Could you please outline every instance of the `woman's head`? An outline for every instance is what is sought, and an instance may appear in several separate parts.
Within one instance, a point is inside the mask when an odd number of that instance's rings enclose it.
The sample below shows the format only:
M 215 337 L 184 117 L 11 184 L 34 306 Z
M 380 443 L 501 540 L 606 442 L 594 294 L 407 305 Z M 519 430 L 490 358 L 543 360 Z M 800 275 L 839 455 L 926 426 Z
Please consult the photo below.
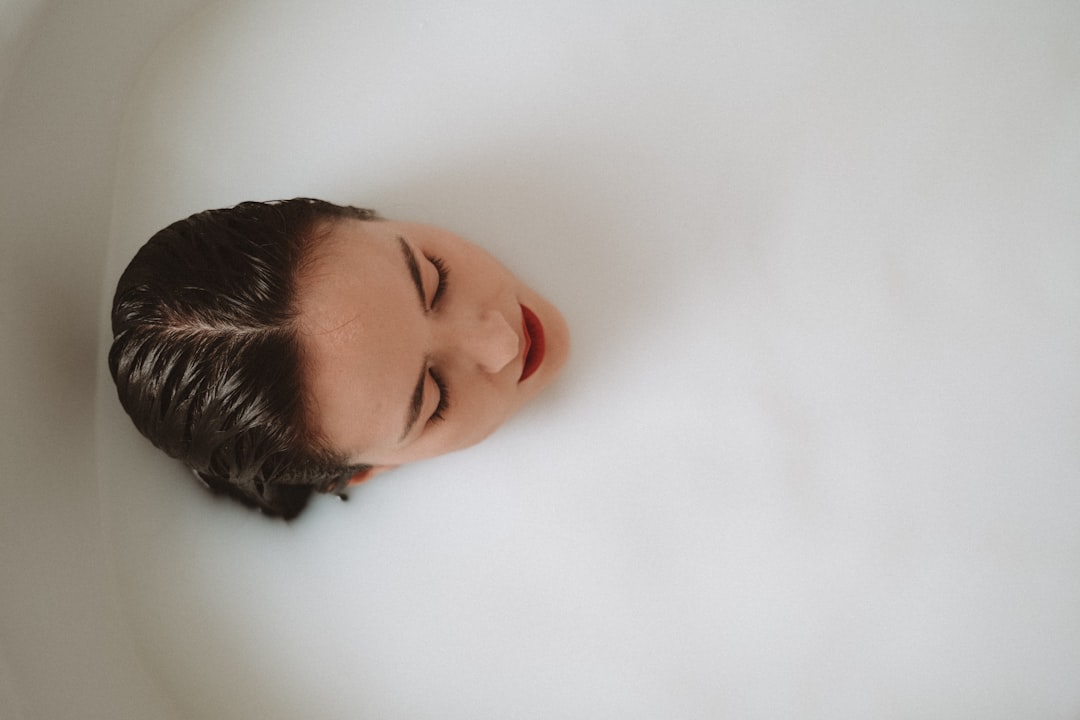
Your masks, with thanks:
M 485 437 L 555 376 L 567 357 L 568 337 L 562 315 L 483 251 L 450 233 L 426 226 L 376 219 L 373 212 L 306 199 L 271 203 L 244 203 L 234 208 L 200 213 L 160 231 L 139 252 L 120 279 L 113 307 L 113 344 L 108 361 L 122 404 L 141 432 L 160 448 L 192 467 L 209 486 L 274 515 L 292 517 L 302 509 L 311 493 L 335 491 L 387 467 L 465 447 Z
M 345 452 L 350 462 L 372 466 L 376 470 L 470 446 L 488 435 L 556 376 L 567 356 L 566 324 L 553 306 L 525 285 L 485 251 L 445 230 L 413 223 L 348 219 L 335 224 L 321 239 L 298 284 L 299 340 L 305 355 L 305 383 L 316 427 L 332 446 Z

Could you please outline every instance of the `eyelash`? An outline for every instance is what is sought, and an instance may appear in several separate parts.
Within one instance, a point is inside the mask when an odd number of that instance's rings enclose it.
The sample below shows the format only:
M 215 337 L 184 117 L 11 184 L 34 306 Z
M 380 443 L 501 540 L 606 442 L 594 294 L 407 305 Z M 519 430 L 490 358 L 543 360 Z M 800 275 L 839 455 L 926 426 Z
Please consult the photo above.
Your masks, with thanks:
M 449 270 L 444 260 L 437 256 L 428 255 L 427 258 L 437 270 L 438 274 L 438 283 L 434 294 L 432 298 L 431 308 L 434 309 L 446 290 L 448 282 Z
M 435 410 L 428 419 L 428 424 L 435 424 L 445 419 L 445 414 L 449 406 L 449 391 L 447 385 L 439 373 L 432 368 L 429 372 L 439 391 L 440 395 L 439 401 Z M 438 283 L 431 302 L 431 309 L 435 310 L 447 288 L 448 282 L 449 270 L 444 260 L 438 256 L 426 255 L 427 259 L 436 269 L 438 273 Z
M 445 419 L 445 413 L 449 406 L 449 394 L 447 385 L 439 374 L 432 368 L 429 372 L 438 389 L 440 394 L 439 401 L 435 410 L 428 419 L 428 424 L 433 424 L 441 421 Z

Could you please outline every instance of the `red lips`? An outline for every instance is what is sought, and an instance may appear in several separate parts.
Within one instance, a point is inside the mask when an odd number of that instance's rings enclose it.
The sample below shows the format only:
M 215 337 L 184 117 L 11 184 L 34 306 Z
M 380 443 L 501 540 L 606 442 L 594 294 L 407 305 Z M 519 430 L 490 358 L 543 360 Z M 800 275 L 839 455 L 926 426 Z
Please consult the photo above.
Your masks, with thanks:
M 524 361 L 519 383 L 524 381 L 534 373 L 542 363 L 545 355 L 545 339 L 543 325 L 535 313 L 525 306 L 521 304 L 523 329 L 525 340 Z

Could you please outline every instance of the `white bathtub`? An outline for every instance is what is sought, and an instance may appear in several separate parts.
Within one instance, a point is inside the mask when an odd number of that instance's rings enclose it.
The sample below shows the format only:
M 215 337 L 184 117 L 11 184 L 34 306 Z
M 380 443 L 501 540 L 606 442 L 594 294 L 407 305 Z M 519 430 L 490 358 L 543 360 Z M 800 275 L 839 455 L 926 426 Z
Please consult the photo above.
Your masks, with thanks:
M 119 2 L 9 2 L 0 11 L 0 188 L 3 308 L 0 515 L 0 715 L 4 720 L 240 718 L 1062 718 L 1080 717 L 1080 49 L 1080 5 L 1054 2 L 881 3 L 555 2 L 534 10 L 483 2 Z M 201 208 L 297 194 L 371 205 L 387 215 L 439 223 L 479 241 L 565 309 L 576 343 L 565 375 L 551 392 L 479 447 L 379 477 L 342 504 L 323 498 L 291 526 L 215 500 L 138 437 L 118 407 L 103 364 L 111 286 L 134 249 L 164 223 Z

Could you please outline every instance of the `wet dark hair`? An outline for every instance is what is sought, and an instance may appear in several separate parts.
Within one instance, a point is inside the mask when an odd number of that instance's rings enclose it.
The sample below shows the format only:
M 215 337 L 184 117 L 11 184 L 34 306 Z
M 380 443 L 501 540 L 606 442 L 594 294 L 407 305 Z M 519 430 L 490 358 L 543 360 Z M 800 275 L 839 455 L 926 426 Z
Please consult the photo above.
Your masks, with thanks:
M 303 381 L 304 357 L 297 335 L 296 289 L 299 277 L 314 258 L 318 240 L 327 224 L 349 218 L 373 219 L 373 211 L 304 198 L 266 203 L 246 202 L 231 208 L 205 211 L 176 222 L 154 235 L 138 252 L 120 278 L 112 306 L 113 341 L 107 360 L 121 403 L 141 433 L 163 451 L 187 464 L 212 491 L 228 495 L 269 515 L 291 519 L 301 512 L 314 492 L 340 492 L 352 475 L 370 467 L 349 464 L 344 456 L 327 445 L 312 423 Z

